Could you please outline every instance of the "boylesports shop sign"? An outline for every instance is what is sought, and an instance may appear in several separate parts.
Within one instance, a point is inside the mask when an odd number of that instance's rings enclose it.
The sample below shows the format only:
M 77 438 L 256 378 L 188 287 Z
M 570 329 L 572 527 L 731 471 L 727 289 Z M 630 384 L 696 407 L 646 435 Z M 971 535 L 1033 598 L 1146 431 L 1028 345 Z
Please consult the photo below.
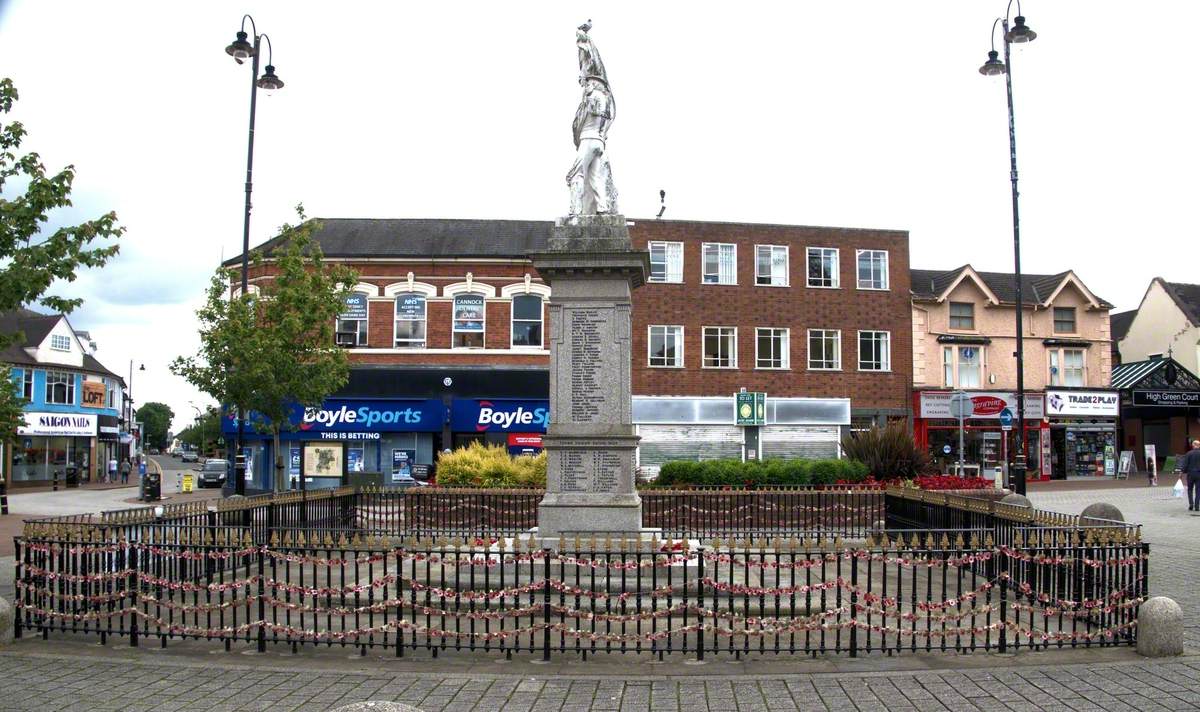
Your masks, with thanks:
M 318 408 L 294 407 L 289 419 L 293 429 L 280 434 L 286 440 L 364 440 L 379 439 L 381 433 L 404 432 L 441 432 L 445 417 L 445 408 L 440 400 L 384 400 L 328 399 Z M 223 429 L 226 434 L 236 433 L 236 419 L 232 411 L 223 421 Z M 248 421 L 246 431 L 253 431 Z
M 545 400 L 501 399 L 457 399 L 452 402 L 451 413 L 451 424 L 454 432 L 492 432 L 545 433 L 549 418 L 549 402 Z

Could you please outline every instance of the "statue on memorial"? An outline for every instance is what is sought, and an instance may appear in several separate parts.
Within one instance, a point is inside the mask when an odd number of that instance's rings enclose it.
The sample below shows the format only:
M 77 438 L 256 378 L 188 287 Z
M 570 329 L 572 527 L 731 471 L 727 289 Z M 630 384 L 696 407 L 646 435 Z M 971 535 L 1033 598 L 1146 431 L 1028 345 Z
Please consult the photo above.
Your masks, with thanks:
M 571 215 L 610 214 L 617 213 L 617 194 L 606 149 L 607 132 L 615 118 L 615 104 L 602 59 L 588 34 L 592 24 L 590 20 L 577 28 L 577 43 L 579 63 L 579 82 L 583 90 L 583 95 L 573 123 L 573 133 L 577 154 L 574 164 L 566 176 L 571 195 Z

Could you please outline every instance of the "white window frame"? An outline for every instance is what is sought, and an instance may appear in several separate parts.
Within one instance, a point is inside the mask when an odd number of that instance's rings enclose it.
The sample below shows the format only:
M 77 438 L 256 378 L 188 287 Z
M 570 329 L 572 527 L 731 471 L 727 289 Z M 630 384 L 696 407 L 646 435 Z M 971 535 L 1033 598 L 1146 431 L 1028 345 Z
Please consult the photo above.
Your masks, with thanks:
M 680 369 L 685 367 L 684 356 L 684 339 L 685 327 L 681 325 L 647 325 L 647 368 L 671 368 Z M 655 328 L 663 330 L 664 340 L 669 330 L 675 330 L 675 364 L 654 364 L 653 340 Z
M 861 290 L 878 291 L 888 291 L 890 287 L 889 268 L 890 270 L 890 257 L 887 250 L 859 249 L 856 252 L 856 281 L 857 289 Z M 862 260 L 864 256 L 872 256 L 872 260 L 875 255 L 882 255 L 882 286 L 873 286 L 870 284 L 864 285 L 861 273 L 862 265 Z M 872 272 L 875 265 L 872 261 Z
M 1075 348 L 1056 348 L 1048 351 L 1049 384 L 1053 386 L 1082 387 L 1087 385 L 1087 355 L 1085 349 Z M 1079 368 L 1068 369 L 1067 360 L 1068 354 L 1078 354 L 1079 360 Z M 1069 370 L 1078 374 L 1078 383 L 1071 383 L 1067 375 Z
M 684 243 L 669 241 L 648 241 L 648 247 L 651 257 L 651 275 L 653 275 L 654 255 L 655 248 L 661 248 L 663 252 L 664 276 L 661 280 L 648 275 L 647 281 L 654 283 L 684 283 Z M 676 264 L 672 265 L 672 257 L 677 257 Z
M 510 305 L 510 347 L 516 349 L 543 350 L 545 346 L 545 297 L 533 292 L 526 294 L 512 294 Z M 539 337 L 540 343 L 536 345 L 522 344 L 515 344 L 515 338 L 516 331 L 515 326 L 518 322 L 525 323 L 531 323 L 535 321 L 531 319 L 518 319 L 515 312 L 516 300 L 525 297 L 533 297 L 539 299 L 539 317 L 536 321 L 539 325 Z M 486 313 L 485 315 L 485 332 L 486 330 Z
M 67 336 L 59 334 L 50 334 L 50 348 L 53 350 L 63 352 L 70 352 L 71 348 L 70 343 L 71 339 Z
M 805 270 L 806 286 L 810 288 L 827 289 L 840 289 L 840 248 L 813 246 L 808 246 L 805 252 Z M 810 260 L 814 252 L 819 253 L 823 266 L 826 253 L 832 253 L 832 273 L 830 278 L 831 284 L 814 284 L 813 279 L 809 271 Z M 820 281 L 826 281 L 823 276 Z
M 842 350 L 841 335 L 841 330 L 835 329 L 807 329 L 807 336 L 806 346 L 807 356 L 807 368 L 811 371 L 842 371 L 842 361 L 841 354 Z M 821 333 L 823 343 L 826 335 L 831 333 L 836 336 L 836 357 L 833 367 L 814 366 L 812 343 L 813 335 L 817 333 Z
M 488 296 L 481 292 L 463 292 L 455 294 L 451 301 L 451 307 L 452 311 L 451 318 L 452 331 L 451 336 L 451 348 L 461 350 L 481 350 L 486 349 L 487 319 L 486 313 Z M 454 313 L 456 306 L 457 298 L 467 296 L 475 296 L 480 297 L 483 301 L 483 318 L 482 316 L 483 328 L 481 331 L 463 330 L 458 329 Z M 479 346 L 458 346 L 455 342 L 455 337 L 457 333 L 472 334 L 480 334 L 482 344 Z M 428 337 L 428 323 L 427 325 L 427 339 Z
M 790 282 L 790 260 L 789 247 L 785 245 L 763 244 L 755 246 L 755 273 L 754 282 L 755 286 L 780 287 L 788 287 Z M 773 268 L 775 264 L 774 257 L 779 250 L 783 252 L 783 273 L 781 282 L 776 282 Z M 768 251 L 769 257 L 769 271 L 765 276 L 759 272 L 760 263 L 760 253 L 764 250 Z M 761 277 L 766 277 L 770 282 L 764 284 L 759 281 Z
M 45 390 L 45 403 L 49 404 L 66 405 L 75 405 L 75 377 L 73 373 L 62 371 L 46 371 Z M 53 387 L 62 384 L 57 382 L 60 377 L 66 377 L 66 400 L 55 400 L 51 398 Z M 56 383 L 52 384 L 51 381 L 52 375 L 55 379 Z
M 355 328 L 355 343 L 351 345 L 346 346 L 346 348 L 362 348 L 367 346 L 369 341 L 369 328 L 370 294 L 353 289 L 350 294 L 359 294 L 367 297 L 367 317 L 363 319 L 343 319 L 340 314 L 335 319 L 335 343 L 337 333 L 346 333 L 340 328 L 344 323 L 355 322 L 359 322 Z
M 1078 310 L 1074 307 L 1053 307 L 1051 313 L 1052 329 L 1052 333 L 1057 334 L 1078 334 Z M 1058 327 L 1059 320 L 1056 313 L 1060 310 L 1070 310 L 1072 316 L 1071 323 L 1073 328 L 1069 331 L 1060 331 Z
M 702 359 L 701 364 L 703 369 L 732 370 L 738 369 L 738 328 L 727 326 L 702 326 L 701 330 L 702 342 L 701 340 Z M 722 337 L 730 333 L 732 337 L 732 343 L 730 361 L 729 365 L 709 365 L 706 346 L 707 338 L 707 331 L 711 329 L 719 330 L 718 335 Z
M 759 370 L 790 370 L 790 328 L 756 327 L 755 332 L 755 368 Z M 769 336 L 773 339 L 779 338 L 780 352 L 780 366 L 762 365 L 762 355 L 759 348 L 760 338 L 764 332 L 771 332 Z
M 701 265 L 701 283 L 705 285 L 737 285 L 737 243 L 728 243 L 706 242 L 702 244 Z M 731 253 L 732 268 L 731 281 L 721 281 L 721 274 L 722 254 L 728 247 Z M 707 256 L 709 248 L 715 248 L 717 253 L 717 271 L 715 275 L 718 281 L 708 281 Z
M 117 384 L 111 380 L 105 379 L 104 382 L 106 394 L 106 408 L 115 408 L 117 392 Z
M 984 345 L 976 344 L 943 344 L 943 375 L 944 387 L 951 388 L 982 388 L 986 382 L 987 376 L 987 351 Z M 964 348 L 972 348 L 977 350 L 978 383 L 971 385 L 965 385 L 961 383 L 962 373 L 961 364 L 962 360 L 960 351 Z M 952 376 L 947 383 L 946 376 Z M 947 354 L 951 355 L 951 359 L 947 360 Z
M 858 356 L 858 370 L 862 372 L 881 373 L 891 372 L 891 332 L 884 330 L 859 330 L 857 342 Z M 881 368 L 872 368 L 864 367 L 863 354 L 863 339 L 864 335 L 871 335 L 876 337 L 883 335 L 883 345 L 881 363 Z
M 33 401 L 34 376 L 34 369 L 30 368 L 25 368 L 23 372 L 22 396 L 26 401 L 31 402 Z
M 416 350 L 428 348 L 429 331 L 428 318 L 428 305 L 429 295 L 421 291 L 413 291 L 393 294 L 392 318 L 393 326 L 393 334 L 392 347 L 397 349 Z M 403 346 L 399 342 L 397 325 L 399 320 L 396 313 L 396 305 L 399 299 L 410 295 L 421 297 L 423 302 L 423 316 L 421 320 L 425 325 L 425 337 L 419 341 L 412 339 L 406 339 Z M 405 320 L 409 322 L 418 320 Z

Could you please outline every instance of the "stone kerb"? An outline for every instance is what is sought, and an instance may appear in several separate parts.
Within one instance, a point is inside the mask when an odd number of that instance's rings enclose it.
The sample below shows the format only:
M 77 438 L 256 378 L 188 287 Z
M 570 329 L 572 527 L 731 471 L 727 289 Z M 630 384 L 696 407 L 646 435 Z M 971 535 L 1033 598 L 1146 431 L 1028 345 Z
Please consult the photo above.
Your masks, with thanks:
M 387 701 L 368 701 L 355 703 L 335 708 L 330 712 L 423 712 L 420 709 L 403 703 Z
M 5 598 L 0 598 L 0 645 L 4 645 L 12 643 L 14 638 L 14 617 L 15 613 L 11 604 Z
M 1159 596 L 1151 598 L 1140 605 L 1138 610 L 1137 629 L 1137 653 L 1147 657 L 1162 657 L 1183 655 L 1184 650 L 1183 638 L 1184 632 L 1183 613 L 1181 607 L 1173 600 L 1167 597 Z

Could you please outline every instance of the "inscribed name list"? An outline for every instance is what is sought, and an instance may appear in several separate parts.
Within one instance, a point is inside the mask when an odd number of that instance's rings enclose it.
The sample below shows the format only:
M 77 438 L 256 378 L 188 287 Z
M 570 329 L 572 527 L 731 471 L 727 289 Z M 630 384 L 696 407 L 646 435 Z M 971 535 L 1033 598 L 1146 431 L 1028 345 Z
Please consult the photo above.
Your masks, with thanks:
M 614 386 L 605 376 L 602 342 L 612 315 L 611 310 L 589 309 L 570 309 L 569 314 L 569 331 L 568 335 L 570 374 L 569 422 L 580 423 L 592 423 L 601 422 L 601 416 L 610 397 L 608 392 Z
M 564 467 L 561 468 L 560 491 L 567 492 L 611 493 L 617 492 L 622 465 L 622 458 L 618 453 L 601 450 L 567 450 L 562 454 Z

